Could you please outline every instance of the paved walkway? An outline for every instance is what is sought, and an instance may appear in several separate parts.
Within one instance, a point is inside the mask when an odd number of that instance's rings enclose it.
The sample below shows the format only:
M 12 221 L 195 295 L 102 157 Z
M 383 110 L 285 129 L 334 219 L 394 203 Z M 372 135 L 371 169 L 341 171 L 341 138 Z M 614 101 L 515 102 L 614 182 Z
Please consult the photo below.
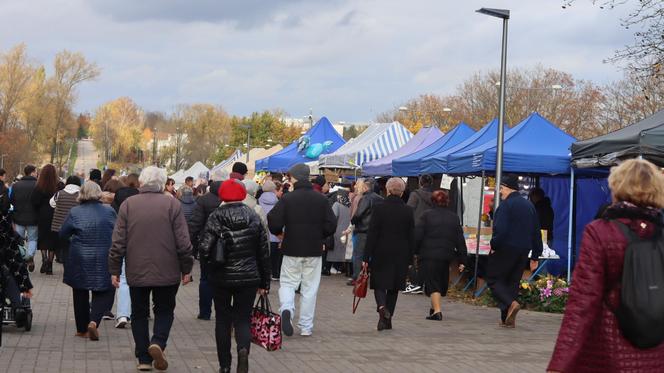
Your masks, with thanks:
M 282 350 L 270 353 L 252 345 L 250 360 L 251 372 L 483 372 L 543 372 L 549 359 L 561 320 L 560 315 L 529 312 L 520 312 L 517 330 L 507 330 L 497 326 L 498 310 L 445 301 L 443 322 L 436 322 L 423 319 L 429 308 L 427 297 L 420 295 L 400 295 L 392 330 L 378 333 L 375 329 L 377 318 L 372 296 L 363 300 L 356 315 L 351 314 L 352 295 L 343 278 L 337 275 L 323 279 L 318 299 L 314 336 L 306 338 L 298 335 L 286 339 Z M 101 339 L 97 342 L 74 337 L 75 330 L 70 288 L 61 282 L 62 266 L 56 265 L 54 277 L 35 273 L 34 322 L 32 331 L 28 332 L 9 326 L 4 326 L 3 345 L 0 349 L 0 372 L 22 373 L 33 372 L 84 372 L 104 373 L 136 372 L 131 330 L 114 329 L 112 321 L 104 321 L 100 328 Z M 170 366 L 169 372 L 216 372 L 218 368 L 214 338 L 214 321 L 197 321 L 197 283 L 193 282 L 179 290 L 175 321 L 167 350 Z M 271 298 L 274 307 L 278 306 L 275 284 Z
M 87 140 L 83 139 L 78 142 L 77 147 L 78 147 L 76 164 L 74 168 L 76 173 L 83 172 L 87 178 L 88 177 L 89 171 L 94 168 L 97 168 L 98 154 L 93 144 L 92 140 Z

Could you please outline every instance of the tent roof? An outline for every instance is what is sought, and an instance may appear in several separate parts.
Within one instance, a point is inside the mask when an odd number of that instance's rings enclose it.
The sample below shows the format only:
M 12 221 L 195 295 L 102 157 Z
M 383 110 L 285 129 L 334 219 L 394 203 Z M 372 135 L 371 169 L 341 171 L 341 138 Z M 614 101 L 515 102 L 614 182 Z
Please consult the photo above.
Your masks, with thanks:
M 506 133 L 504 139 L 504 155 L 503 172 L 550 174 L 568 174 L 570 169 L 570 161 L 569 148 L 575 139 L 535 112 Z M 487 142 L 469 150 L 449 156 L 448 163 L 448 174 L 471 174 L 483 171 L 494 171 L 496 164 L 496 142 Z
M 455 154 L 463 152 L 471 149 L 491 141 L 495 142 L 497 137 L 497 131 L 499 122 L 497 118 L 495 118 L 466 140 L 446 150 L 433 154 L 430 158 L 423 160 L 423 172 L 428 173 L 444 173 L 448 172 L 448 164 L 449 156 Z M 505 133 L 509 130 L 509 126 L 505 125 Z
M 401 148 L 386 156 L 376 160 L 366 163 L 362 167 L 363 174 L 375 176 L 381 176 L 392 175 L 392 161 L 420 150 L 430 145 L 444 135 L 438 128 L 434 126 L 424 127 Z
M 291 167 L 296 164 L 309 162 L 313 160 L 305 156 L 303 152 L 298 151 L 298 143 L 295 141 L 280 151 L 266 158 L 261 159 L 255 162 L 256 171 L 263 171 L 286 172 Z M 345 142 L 340 134 L 334 128 L 330 122 L 326 117 L 322 117 L 312 128 L 307 131 L 305 135 L 310 137 L 310 144 L 321 143 L 328 141 L 332 141 L 333 143 L 328 150 L 328 152 L 333 152 L 340 148 Z
M 387 156 L 397 150 L 409 141 L 414 135 L 398 122 L 391 123 L 382 123 L 370 125 L 364 132 L 353 141 L 343 146 L 333 153 L 327 155 L 321 156 L 319 162 L 320 168 L 330 168 L 353 169 L 360 167 L 365 163 Z
M 186 177 L 190 176 L 194 178 L 199 178 L 201 174 L 206 174 L 210 171 L 209 170 L 202 162 L 198 161 L 197 160 L 190 168 L 183 172 L 183 175 L 186 179 Z
M 183 169 L 179 170 L 173 174 L 168 177 L 172 178 L 175 182 L 177 184 L 183 184 L 186 177 Z
M 210 171 L 213 172 L 218 169 L 223 169 L 230 165 L 232 166 L 232 164 L 236 162 L 241 160 L 241 159 L 246 156 L 238 149 L 237 149 L 227 158 L 218 164 L 213 167 Z
M 572 144 L 572 159 L 575 167 L 588 167 L 609 166 L 615 164 L 617 159 L 641 156 L 660 165 L 664 165 L 664 109 L 641 121 L 608 134 Z
M 400 176 L 417 176 L 425 173 L 423 169 L 423 161 L 427 159 L 433 155 L 450 148 L 469 138 L 475 131 L 466 124 L 461 121 L 456 127 L 440 138 L 426 147 L 403 157 L 393 160 L 392 165 L 392 174 Z

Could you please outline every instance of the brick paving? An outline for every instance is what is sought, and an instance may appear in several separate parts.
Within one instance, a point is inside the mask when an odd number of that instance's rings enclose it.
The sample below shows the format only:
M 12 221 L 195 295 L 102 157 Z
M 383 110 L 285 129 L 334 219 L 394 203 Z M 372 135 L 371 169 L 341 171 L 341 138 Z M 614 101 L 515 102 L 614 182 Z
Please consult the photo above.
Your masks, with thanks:
M 545 370 L 561 320 L 559 315 L 523 311 L 519 314 L 517 330 L 507 330 L 497 326 L 498 310 L 447 301 L 443 302 L 444 321 L 438 322 L 424 320 L 429 308 L 428 298 L 422 295 L 400 295 L 392 330 L 379 333 L 375 330 L 377 319 L 372 295 L 361 302 L 357 315 L 351 313 L 352 294 L 343 276 L 323 277 L 318 299 L 314 334 L 310 337 L 293 336 L 285 339 L 282 351 L 269 352 L 252 345 L 249 371 L 256 372 L 496 372 L 541 372 Z M 114 329 L 112 320 L 102 322 L 99 342 L 74 337 L 75 329 L 70 288 L 62 283 L 62 266 L 56 265 L 54 277 L 33 273 L 35 287 L 33 329 L 28 333 L 10 326 L 3 327 L 3 345 L 0 349 L 0 372 L 23 373 L 77 372 L 115 373 L 136 371 L 136 361 L 133 354 L 133 342 L 130 329 Z M 214 321 L 197 321 L 197 282 L 180 288 L 177 299 L 176 316 L 166 353 L 170 364 L 169 372 L 216 372 L 218 368 L 214 338 Z M 273 282 L 271 301 L 274 307 L 278 307 L 277 284 Z

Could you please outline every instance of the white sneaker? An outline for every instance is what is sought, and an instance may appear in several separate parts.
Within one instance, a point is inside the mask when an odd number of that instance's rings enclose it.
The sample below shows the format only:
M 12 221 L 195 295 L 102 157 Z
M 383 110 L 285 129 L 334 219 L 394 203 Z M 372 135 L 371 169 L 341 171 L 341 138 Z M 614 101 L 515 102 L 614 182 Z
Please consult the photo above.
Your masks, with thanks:
M 416 294 L 422 293 L 421 288 L 423 287 L 414 285 L 408 285 L 404 291 L 401 293 L 406 294 Z M 419 293 L 418 292 L 419 290 Z
M 116 328 L 120 329 L 124 329 L 128 322 L 128 318 L 126 317 L 119 317 L 116 322 L 115 327 Z
M 301 330 L 300 335 L 306 337 L 310 336 L 312 335 L 312 331 L 308 330 Z
M 330 273 L 333 275 L 335 275 L 340 273 L 342 273 L 334 268 L 331 268 Z

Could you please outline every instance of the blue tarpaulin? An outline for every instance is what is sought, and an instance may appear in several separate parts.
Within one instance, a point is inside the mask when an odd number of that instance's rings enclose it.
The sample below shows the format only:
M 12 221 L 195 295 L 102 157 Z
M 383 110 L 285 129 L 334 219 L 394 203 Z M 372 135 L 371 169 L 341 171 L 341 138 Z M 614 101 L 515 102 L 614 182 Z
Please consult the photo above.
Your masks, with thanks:
M 434 154 L 429 159 L 423 159 L 423 171 L 431 174 L 448 172 L 448 158 L 450 155 L 460 153 L 476 147 L 491 141 L 496 142 L 499 119 L 494 119 L 469 138 L 453 147 L 441 152 Z M 506 131 L 510 128 L 506 125 L 505 125 Z
M 403 146 L 396 151 L 384 157 L 371 162 L 365 163 L 362 167 L 362 173 L 371 176 L 387 176 L 392 175 L 392 161 L 399 158 L 418 151 L 430 145 L 444 135 L 438 128 L 433 126 L 423 128 Z
M 575 139 L 535 112 L 526 119 L 506 133 L 504 139 L 504 149 L 503 172 L 547 174 L 570 174 L 570 148 Z M 494 171 L 496 167 L 496 142 L 489 142 L 466 151 L 450 155 L 448 161 L 448 174 L 475 174 L 482 171 Z
M 290 168 L 296 164 L 314 161 L 319 158 L 310 158 L 306 156 L 306 150 L 298 150 L 298 141 L 295 141 L 280 151 L 269 157 L 256 161 L 256 171 L 286 172 Z M 322 144 L 327 141 L 331 141 L 332 143 L 324 154 L 332 153 L 341 147 L 345 142 L 341 135 L 336 131 L 330 122 L 326 117 L 322 117 L 313 127 L 306 132 L 304 136 L 308 136 L 309 144 Z
M 466 124 L 462 122 L 453 129 L 433 143 L 425 148 L 408 155 L 392 161 L 392 174 L 396 176 L 418 176 L 425 173 L 422 167 L 422 161 L 430 157 L 434 154 L 444 151 L 464 141 L 473 135 L 476 132 Z

